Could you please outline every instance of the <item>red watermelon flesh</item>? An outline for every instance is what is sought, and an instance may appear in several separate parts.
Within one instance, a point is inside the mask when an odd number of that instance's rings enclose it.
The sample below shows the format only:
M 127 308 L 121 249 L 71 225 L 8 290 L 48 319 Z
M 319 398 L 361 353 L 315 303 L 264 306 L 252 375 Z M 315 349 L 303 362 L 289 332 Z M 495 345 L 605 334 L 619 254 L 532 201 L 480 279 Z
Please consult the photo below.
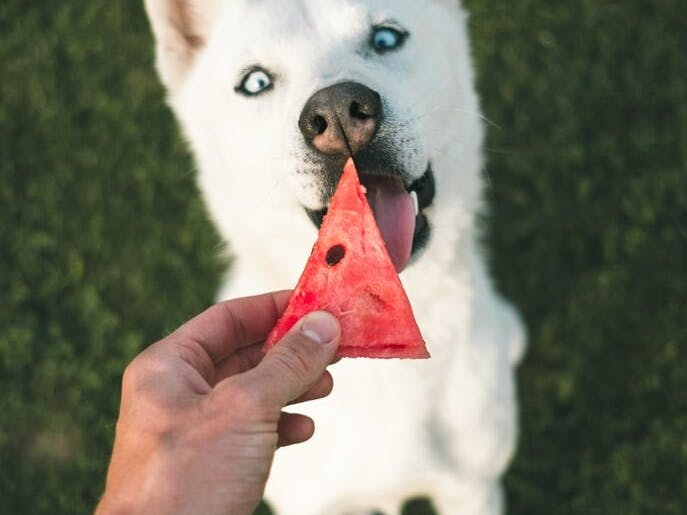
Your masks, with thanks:
M 354 162 L 349 158 L 320 230 L 318 239 L 284 313 L 268 337 L 265 346 L 265 351 L 276 344 L 300 318 L 313 311 L 327 310 L 338 318 L 342 327 L 342 339 L 336 357 L 401 358 L 428 358 L 429 354 L 414 317 L 408 300 L 365 195 L 367 190 L 360 184 Z

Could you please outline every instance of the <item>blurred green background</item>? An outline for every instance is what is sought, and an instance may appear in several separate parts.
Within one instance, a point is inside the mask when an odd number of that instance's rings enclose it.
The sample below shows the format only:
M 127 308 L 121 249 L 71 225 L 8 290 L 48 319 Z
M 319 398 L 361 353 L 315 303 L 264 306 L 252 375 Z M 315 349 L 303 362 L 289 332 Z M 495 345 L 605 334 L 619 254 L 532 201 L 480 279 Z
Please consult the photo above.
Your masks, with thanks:
M 530 350 L 519 374 L 522 432 L 518 456 L 507 478 L 510 514 L 687 514 L 687 7 L 682 0 L 624 1 L 468 0 L 480 91 L 490 124 L 487 144 L 490 215 L 486 218 L 487 242 L 497 283 L 523 312 L 530 329 Z M 139 351 L 211 302 L 226 264 L 219 236 L 209 224 L 194 183 L 194 167 L 167 108 L 153 70 L 151 39 L 140 1 L 4 0 L 0 5 L 0 451 L 0 514 L 89 514 L 98 499 L 111 446 L 122 367 Z M 426 503 L 415 503 L 406 513 L 429 513 Z

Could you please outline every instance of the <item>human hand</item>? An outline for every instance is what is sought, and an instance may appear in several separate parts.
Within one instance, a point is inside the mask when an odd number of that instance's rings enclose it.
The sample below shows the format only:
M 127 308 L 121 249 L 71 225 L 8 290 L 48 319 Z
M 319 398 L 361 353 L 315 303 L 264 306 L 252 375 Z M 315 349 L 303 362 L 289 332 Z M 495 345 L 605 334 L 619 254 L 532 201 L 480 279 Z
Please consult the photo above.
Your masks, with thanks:
M 331 314 L 320 312 L 307 315 L 265 356 L 262 352 L 262 343 L 288 303 L 288 291 L 225 302 L 212 307 L 136 357 L 126 369 L 123 377 L 122 396 L 113 452 L 103 496 L 95 515 L 128 514 L 250 514 L 261 500 L 276 447 L 307 441 L 315 431 L 313 421 L 304 415 L 282 413 L 282 408 L 289 404 L 322 398 L 332 390 L 332 377 L 325 369 L 333 360 L 340 338 L 340 326 Z

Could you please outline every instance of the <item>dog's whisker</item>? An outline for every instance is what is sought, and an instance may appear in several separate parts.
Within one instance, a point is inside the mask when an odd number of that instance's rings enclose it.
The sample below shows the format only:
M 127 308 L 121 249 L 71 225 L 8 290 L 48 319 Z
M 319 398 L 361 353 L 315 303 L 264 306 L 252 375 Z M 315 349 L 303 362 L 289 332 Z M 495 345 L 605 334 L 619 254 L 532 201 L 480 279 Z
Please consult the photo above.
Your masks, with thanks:
M 501 131 L 502 127 L 494 121 L 479 112 L 461 108 L 460 107 L 445 105 L 436 105 L 430 109 L 411 118 L 414 121 L 423 119 L 441 110 L 458 112 L 463 114 L 476 116 L 488 124 Z
M 491 192 L 493 189 L 493 183 L 491 175 L 489 171 L 486 166 L 482 166 L 481 169 L 481 173 L 485 179 L 486 183 L 485 191 Z
M 191 167 L 179 174 L 178 179 L 181 180 L 185 179 L 197 174 L 198 170 L 194 167 Z
M 491 154 L 500 155 L 513 156 L 521 154 L 521 152 L 513 150 L 496 149 L 491 147 L 486 147 L 486 146 L 482 149 L 487 153 Z

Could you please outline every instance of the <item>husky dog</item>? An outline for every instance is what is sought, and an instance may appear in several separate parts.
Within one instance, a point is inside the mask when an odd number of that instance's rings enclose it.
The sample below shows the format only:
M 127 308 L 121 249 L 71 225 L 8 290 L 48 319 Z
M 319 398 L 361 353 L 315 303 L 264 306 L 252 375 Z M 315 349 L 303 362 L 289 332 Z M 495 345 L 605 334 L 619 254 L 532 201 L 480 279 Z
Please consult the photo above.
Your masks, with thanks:
M 224 298 L 294 287 L 302 270 L 347 156 L 353 152 L 390 256 L 398 269 L 433 358 L 425 361 L 346 360 L 334 366 L 335 388 L 330 398 L 303 408 L 318 424 L 316 435 L 306 444 L 279 450 L 265 496 L 278 515 L 332 515 L 380 512 L 398 514 L 405 498 L 428 495 L 439 514 L 497 514 L 503 511 L 500 478 L 513 455 L 517 430 L 513 371 L 525 348 L 524 330 L 516 313 L 493 289 L 480 250 L 476 219 L 481 208 L 483 132 L 468 43 L 466 14 L 454 0 L 145 0 L 156 41 L 157 68 L 172 107 L 194 152 L 199 168 L 199 183 L 212 218 L 231 245 L 235 260 L 220 296 Z

